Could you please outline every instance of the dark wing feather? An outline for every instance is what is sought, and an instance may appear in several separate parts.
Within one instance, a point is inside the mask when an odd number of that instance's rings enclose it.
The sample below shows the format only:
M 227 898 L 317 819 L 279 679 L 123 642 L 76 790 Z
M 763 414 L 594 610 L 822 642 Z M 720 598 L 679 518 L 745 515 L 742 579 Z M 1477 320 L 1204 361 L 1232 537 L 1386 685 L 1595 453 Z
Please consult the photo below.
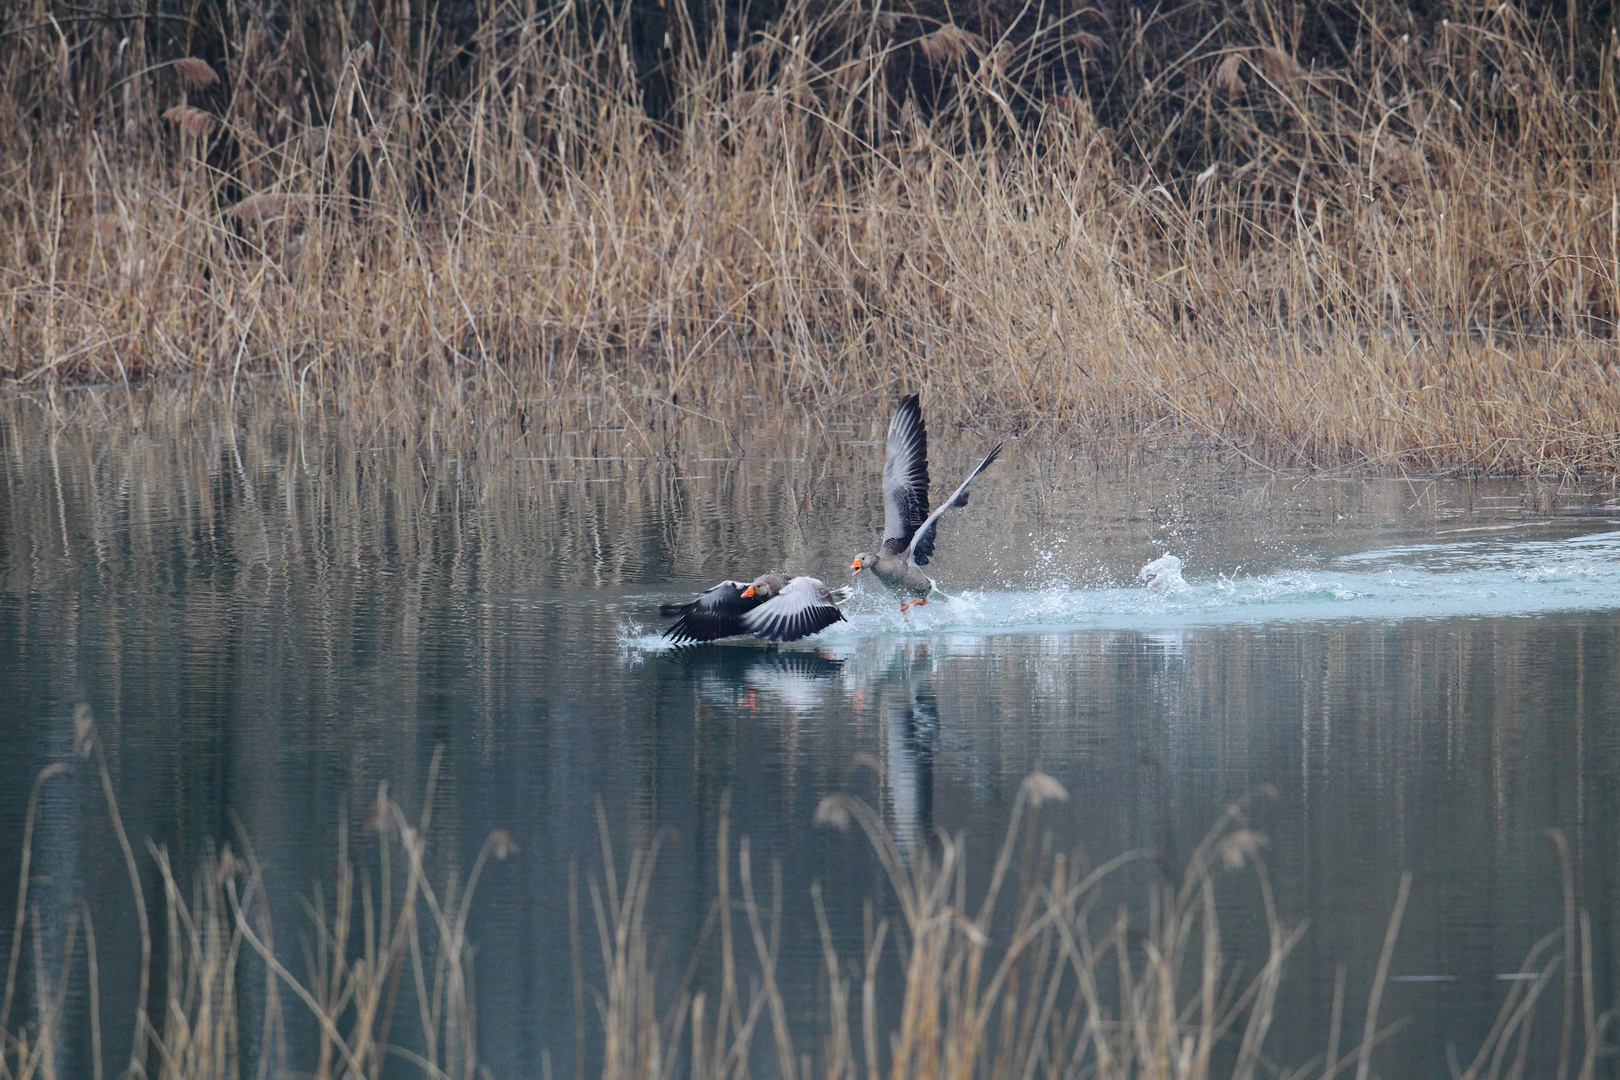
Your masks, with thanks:
M 779 594 L 743 616 L 741 620 L 747 632 L 763 640 L 789 642 L 814 634 L 845 618 L 833 600 L 830 590 L 821 580 L 805 575 L 793 579 Z
M 746 633 L 741 621 L 742 616 L 762 602 L 758 599 L 741 595 L 750 583 L 727 580 L 719 583 L 703 593 L 694 600 L 683 604 L 668 604 L 661 606 L 660 613 L 665 616 L 678 616 L 677 621 L 665 631 L 664 636 L 675 642 L 705 642 Z
M 902 398 L 892 417 L 886 441 L 886 453 L 882 479 L 885 514 L 885 530 L 882 550 L 884 554 L 897 554 L 906 550 L 918 526 L 928 516 L 929 478 L 927 459 L 927 437 L 917 393 Z
M 945 510 L 966 505 L 968 500 L 968 485 L 982 472 L 998 458 L 1003 445 L 997 444 L 980 464 L 956 490 L 948 501 L 942 505 L 921 524 L 911 542 L 911 561 L 920 566 L 926 565 L 934 552 L 938 520 Z

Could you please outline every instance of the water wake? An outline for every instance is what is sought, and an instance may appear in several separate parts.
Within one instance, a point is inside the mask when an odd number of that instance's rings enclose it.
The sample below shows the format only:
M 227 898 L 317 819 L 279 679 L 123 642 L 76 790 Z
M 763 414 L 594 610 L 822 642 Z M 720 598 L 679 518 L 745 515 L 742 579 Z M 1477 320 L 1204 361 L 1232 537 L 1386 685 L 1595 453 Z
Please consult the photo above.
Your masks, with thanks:
M 1165 554 L 1142 568 L 1135 584 L 1080 589 L 1064 585 L 1026 590 L 966 590 L 901 615 L 894 597 L 864 585 L 844 607 L 847 619 L 810 641 L 833 645 L 874 635 L 1036 631 L 1071 628 L 1158 630 L 1217 625 L 1499 617 L 1620 609 L 1620 529 L 1565 539 L 1508 541 L 1498 537 L 1382 548 L 1334 558 L 1318 566 L 1302 566 L 1249 575 L 1184 576 L 1182 559 Z M 655 633 L 620 638 L 628 648 L 663 648 Z

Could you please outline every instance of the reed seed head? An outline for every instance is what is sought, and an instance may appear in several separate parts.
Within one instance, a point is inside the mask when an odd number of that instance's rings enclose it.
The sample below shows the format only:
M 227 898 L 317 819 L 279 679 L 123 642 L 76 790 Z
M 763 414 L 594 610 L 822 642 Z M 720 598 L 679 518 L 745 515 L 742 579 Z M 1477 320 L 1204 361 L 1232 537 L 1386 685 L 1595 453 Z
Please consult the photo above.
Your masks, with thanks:
M 1304 76 L 1304 71 L 1293 57 L 1278 49 L 1267 46 L 1257 50 L 1259 65 L 1266 77 L 1279 88 L 1288 88 Z
M 215 131 L 216 119 L 209 113 L 188 105 L 176 105 L 165 111 L 163 115 L 165 119 L 178 126 L 184 134 L 197 138 L 206 138 Z
M 1215 75 L 1215 85 L 1223 92 L 1231 96 L 1241 95 L 1246 91 L 1247 87 L 1241 73 L 1242 55 L 1236 51 L 1227 55 L 1217 67 Z
M 840 831 L 847 831 L 851 822 L 851 817 L 843 796 L 834 794 L 825 797 L 819 802 L 813 818 L 814 824 L 829 826 Z
M 1024 779 L 1022 783 L 1032 809 L 1047 801 L 1067 802 L 1068 797 L 1067 789 L 1061 783 L 1051 776 L 1041 771 L 1037 771 Z
M 206 61 L 196 57 L 186 57 L 174 61 L 172 65 L 184 84 L 189 89 L 199 89 L 218 82 L 218 76 L 214 69 Z
M 980 36 L 948 23 L 918 39 L 917 44 L 928 59 L 935 64 L 961 63 L 970 52 L 982 53 L 986 42 Z
M 1218 845 L 1217 852 L 1224 866 L 1230 870 L 1240 869 L 1248 861 L 1257 855 L 1261 848 L 1269 843 L 1269 839 L 1257 831 L 1250 829 L 1239 829 L 1225 836 Z

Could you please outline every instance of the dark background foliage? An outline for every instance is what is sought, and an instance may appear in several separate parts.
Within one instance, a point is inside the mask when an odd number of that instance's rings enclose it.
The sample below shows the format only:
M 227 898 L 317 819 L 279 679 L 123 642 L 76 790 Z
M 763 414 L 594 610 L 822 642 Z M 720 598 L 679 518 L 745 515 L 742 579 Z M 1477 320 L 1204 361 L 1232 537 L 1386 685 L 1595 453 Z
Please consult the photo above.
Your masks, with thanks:
M 1062 94 L 1083 99 L 1098 122 L 1118 133 L 1136 160 L 1162 170 L 1242 157 L 1228 133 L 1186 119 L 1208 90 L 1214 62 L 1233 51 L 1268 49 L 1285 58 L 1273 72 L 1341 73 L 1366 93 L 1374 53 L 1387 48 L 1435 49 L 1446 36 L 1448 19 L 1479 14 L 1472 6 L 1439 0 L 1261 4 L 1224 0 L 1172 4 L 1108 0 L 900 0 L 896 3 L 770 0 L 629 0 L 625 3 L 450 0 L 283 0 L 260 4 L 223 0 L 110 0 L 95 5 L 47 2 L 0 8 L 0 63 L 32 105 L 9 120 L 44 126 L 102 114 L 95 105 L 142 75 L 179 57 L 200 56 L 221 74 L 221 82 L 189 93 L 191 103 L 216 110 L 248 88 L 259 108 L 305 124 L 332 112 L 354 51 L 370 46 L 369 64 L 405 73 L 423 97 L 447 105 L 477 91 L 481 60 L 517 46 L 525 25 L 568 14 L 586 54 L 619 55 L 646 112 L 655 121 L 676 122 L 681 108 L 675 68 L 714 48 L 747 60 L 750 45 L 781 30 L 785 20 L 821 26 L 811 57 L 829 60 L 854 36 L 877 34 L 886 51 L 891 98 L 931 115 L 995 52 L 1011 59 L 997 73 L 1013 78 L 1021 93 L 1012 111 L 1026 121 Z M 1519 37 L 1533 36 L 1582 90 L 1611 87 L 1614 4 L 1550 0 L 1510 6 Z M 930 48 L 941 26 L 965 31 L 965 46 Z M 252 88 L 233 86 L 251 56 L 275 61 L 255 65 Z

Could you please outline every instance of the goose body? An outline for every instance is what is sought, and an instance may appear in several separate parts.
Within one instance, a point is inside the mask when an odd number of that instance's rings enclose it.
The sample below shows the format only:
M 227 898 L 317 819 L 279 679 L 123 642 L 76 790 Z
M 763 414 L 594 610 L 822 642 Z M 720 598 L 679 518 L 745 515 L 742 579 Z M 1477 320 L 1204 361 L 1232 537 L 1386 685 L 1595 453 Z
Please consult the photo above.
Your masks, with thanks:
M 749 635 L 768 641 L 787 642 L 810 636 L 845 618 L 838 606 L 841 590 L 834 591 L 818 578 L 772 571 L 750 582 L 731 580 L 721 581 L 688 603 L 662 605 L 660 615 L 677 618 L 663 636 L 677 643 L 706 642 L 734 636 Z
M 927 460 L 927 435 L 921 412 L 919 394 L 903 397 L 892 417 L 886 441 L 883 481 L 886 532 L 879 552 L 857 554 L 850 567 L 854 575 L 869 569 L 882 584 L 910 599 L 902 601 L 902 611 L 924 603 L 939 587 L 923 569 L 931 559 L 935 550 L 937 523 L 945 510 L 967 505 L 969 483 L 997 459 L 1002 448 L 998 443 L 943 504 L 929 513 L 929 476 Z
M 917 565 L 903 554 L 889 554 L 880 552 L 874 555 L 857 556 L 858 565 L 851 568 L 856 571 L 869 570 L 883 584 L 892 590 L 919 600 L 925 600 L 937 587 L 936 582 Z

